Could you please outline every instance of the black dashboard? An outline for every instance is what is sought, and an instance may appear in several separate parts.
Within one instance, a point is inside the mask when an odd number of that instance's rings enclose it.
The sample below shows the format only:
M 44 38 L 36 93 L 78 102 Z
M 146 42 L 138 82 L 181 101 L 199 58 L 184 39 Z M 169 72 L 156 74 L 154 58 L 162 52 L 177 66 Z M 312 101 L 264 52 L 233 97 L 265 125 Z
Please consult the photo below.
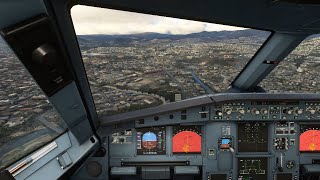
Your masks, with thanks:
M 108 160 L 111 179 L 197 179 L 216 180 L 224 179 L 253 180 L 257 179 L 262 180 L 272 179 L 277 180 L 309 179 L 318 176 L 320 172 L 320 99 L 317 95 L 300 94 L 286 94 L 282 95 L 268 94 L 227 94 L 223 95 L 208 96 L 197 99 L 192 99 L 163 106 L 171 106 L 172 110 L 167 110 L 168 107 L 158 107 L 144 112 L 145 116 L 140 112 L 136 118 L 134 112 L 126 116 L 119 115 L 109 118 L 122 119 L 121 123 L 114 123 L 113 129 L 114 133 L 110 134 L 108 141 L 105 145 L 108 150 Z

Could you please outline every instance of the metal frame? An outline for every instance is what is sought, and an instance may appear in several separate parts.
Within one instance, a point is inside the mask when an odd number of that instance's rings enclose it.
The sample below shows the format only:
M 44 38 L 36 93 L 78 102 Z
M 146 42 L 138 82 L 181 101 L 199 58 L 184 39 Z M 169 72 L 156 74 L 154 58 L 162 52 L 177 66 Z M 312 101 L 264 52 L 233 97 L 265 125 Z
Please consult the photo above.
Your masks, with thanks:
M 272 35 L 259 51 L 239 74 L 236 78 L 232 83 L 232 88 L 238 89 L 246 91 L 255 88 L 273 69 L 277 67 L 277 65 L 283 61 L 285 57 L 291 53 L 309 34 L 284 33 L 279 33 L 277 32 Z
M 70 64 L 72 65 L 74 74 L 75 74 L 76 84 L 88 115 L 89 121 L 91 125 L 93 132 L 99 127 L 99 123 L 98 118 L 93 100 L 92 95 L 86 73 L 82 59 L 81 53 L 78 44 L 75 32 L 73 26 L 72 20 L 69 13 L 69 5 L 67 1 L 55 0 L 50 1 L 46 0 L 45 3 L 48 10 L 49 15 L 54 17 L 57 25 L 61 32 L 61 36 L 65 44 L 65 49 L 67 50 L 70 60 Z

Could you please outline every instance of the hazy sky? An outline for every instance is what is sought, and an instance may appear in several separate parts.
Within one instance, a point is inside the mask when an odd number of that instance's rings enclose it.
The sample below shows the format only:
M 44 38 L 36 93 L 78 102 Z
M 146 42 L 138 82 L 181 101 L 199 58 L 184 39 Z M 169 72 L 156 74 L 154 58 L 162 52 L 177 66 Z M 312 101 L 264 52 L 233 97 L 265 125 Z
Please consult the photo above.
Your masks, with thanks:
M 164 17 L 122 11 L 77 5 L 71 9 L 71 13 L 76 32 L 78 35 L 91 34 L 130 34 L 148 32 L 166 33 L 177 34 L 187 34 L 196 32 L 207 31 L 237 30 L 241 30 L 242 28 L 235 27 L 201 22 Z

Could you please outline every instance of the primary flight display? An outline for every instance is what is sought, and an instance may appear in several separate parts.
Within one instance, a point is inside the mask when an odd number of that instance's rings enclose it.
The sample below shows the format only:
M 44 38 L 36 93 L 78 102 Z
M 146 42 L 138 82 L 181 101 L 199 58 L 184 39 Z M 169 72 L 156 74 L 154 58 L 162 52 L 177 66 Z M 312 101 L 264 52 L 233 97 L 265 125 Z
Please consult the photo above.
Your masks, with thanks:
M 166 154 L 166 128 L 164 127 L 150 127 L 152 128 L 147 128 L 137 129 L 136 135 L 137 141 L 137 154 L 140 155 L 153 155 Z

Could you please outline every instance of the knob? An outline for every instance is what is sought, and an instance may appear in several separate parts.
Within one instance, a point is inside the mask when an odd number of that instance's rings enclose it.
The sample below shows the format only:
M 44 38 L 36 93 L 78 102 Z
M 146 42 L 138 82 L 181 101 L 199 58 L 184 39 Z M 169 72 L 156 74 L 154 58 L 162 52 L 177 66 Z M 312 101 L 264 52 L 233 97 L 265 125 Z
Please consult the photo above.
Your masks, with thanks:
M 48 44 L 44 44 L 36 48 L 32 53 L 32 60 L 37 63 L 40 64 L 47 65 L 51 66 L 55 64 L 55 62 L 57 59 L 57 53 L 54 47 Z
M 259 115 L 260 114 L 259 110 L 258 110 L 255 108 L 254 107 L 251 111 L 252 114 L 255 115 Z
M 216 113 L 216 115 L 221 116 L 224 114 L 219 110 L 217 110 Z
M 268 114 L 268 110 L 266 108 L 262 108 L 261 111 L 261 113 L 265 115 Z
M 245 114 L 245 110 L 242 108 L 238 108 L 237 111 L 241 114 Z
M 291 109 L 284 109 L 283 112 L 285 114 L 291 115 L 293 112 Z
M 226 114 L 230 115 L 232 112 L 232 108 L 225 108 L 225 110 L 224 110 Z
M 295 162 L 292 160 L 288 161 L 287 160 L 286 167 L 289 169 L 293 169 L 295 166 Z
M 293 114 L 302 114 L 303 113 L 303 109 L 295 108 L 293 112 L 295 113 Z
M 315 114 L 316 112 L 316 110 L 310 107 L 305 110 L 311 114 Z

